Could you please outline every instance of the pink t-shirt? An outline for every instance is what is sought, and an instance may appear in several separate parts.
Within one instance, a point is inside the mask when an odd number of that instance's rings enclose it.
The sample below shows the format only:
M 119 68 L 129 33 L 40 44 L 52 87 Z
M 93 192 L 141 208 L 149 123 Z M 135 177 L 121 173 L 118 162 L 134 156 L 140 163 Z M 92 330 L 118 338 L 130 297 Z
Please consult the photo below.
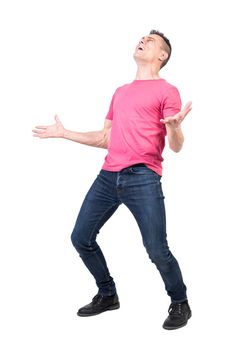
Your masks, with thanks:
M 118 88 L 114 93 L 106 119 L 112 120 L 112 126 L 110 140 L 108 148 L 108 152 L 102 169 L 112 171 L 119 171 L 134 164 L 143 163 L 157 173 L 162 176 L 162 154 L 165 144 L 166 127 L 159 120 L 163 118 L 174 115 L 180 111 L 181 107 L 181 101 L 179 93 L 176 87 L 170 84 L 164 79 L 156 80 L 135 80 L 131 83 Z

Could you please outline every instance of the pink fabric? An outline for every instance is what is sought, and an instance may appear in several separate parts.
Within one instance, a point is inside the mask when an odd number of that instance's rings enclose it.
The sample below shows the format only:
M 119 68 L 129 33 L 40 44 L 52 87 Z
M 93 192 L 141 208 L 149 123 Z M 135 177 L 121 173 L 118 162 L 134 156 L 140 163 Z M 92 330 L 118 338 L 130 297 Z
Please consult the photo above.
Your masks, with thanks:
M 115 171 L 119 171 L 128 166 L 138 163 L 143 163 L 162 176 L 162 154 L 165 144 L 166 127 L 159 120 L 163 118 L 175 115 L 181 108 L 181 101 L 179 93 L 176 87 L 170 84 L 164 79 L 158 80 L 136 80 L 117 89 L 114 93 L 106 119 L 112 120 L 112 128 L 108 151 L 103 167 L 104 170 Z

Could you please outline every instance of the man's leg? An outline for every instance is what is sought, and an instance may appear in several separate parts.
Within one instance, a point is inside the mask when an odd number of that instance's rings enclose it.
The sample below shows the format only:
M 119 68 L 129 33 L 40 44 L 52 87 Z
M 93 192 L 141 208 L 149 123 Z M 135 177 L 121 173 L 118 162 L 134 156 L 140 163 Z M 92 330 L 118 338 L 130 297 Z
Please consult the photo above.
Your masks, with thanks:
M 122 174 L 122 181 L 125 185 L 122 191 L 121 200 L 130 210 L 134 216 L 137 222 L 141 232 L 144 245 L 152 262 L 155 264 L 161 275 L 165 285 L 166 290 L 171 299 L 173 306 L 173 318 L 170 314 L 170 320 L 167 320 L 167 324 L 164 324 L 164 328 L 173 329 L 180 327 L 186 324 L 188 319 L 191 315 L 190 309 L 187 306 L 187 302 L 186 287 L 183 281 L 181 272 L 177 261 L 169 249 L 167 241 L 166 228 L 166 221 L 164 203 L 164 198 L 160 181 L 161 177 L 151 170 L 143 167 L 131 167 Z
M 101 170 L 100 173 L 94 182 L 86 196 L 82 205 L 74 228 L 71 237 L 72 242 L 86 266 L 94 277 L 99 290 L 99 294 L 103 296 L 110 296 L 116 293 L 115 283 L 110 275 L 105 259 L 101 250 L 96 241 L 96 237 L 100 229 L 116 210 L 120 203 L 117 198 L 114 185 L 116 180 L 116 174 Z
M 121 198 L 123 202 L 130 210 L 134 216 L 137 222 L 141 232 L 144 245 L 152 262 L 156 265 L 163 279 L 168 294 L 171 298 L 172 302 L 181 302 L 187 300 L 186 291 L 186 286 L 184 285 L 180 269 L 178 263 L 170 251 L 167 243 L 165 211 L 164 204 L 164 197 L 162 192 L 160 179 L 161 177 L 148 168 L 139 167 L 135 168 L 130 168 L 129 174 L 125 173 L 125 177 L 128 176 L 127 181 L 125 178 L 125 187 Z

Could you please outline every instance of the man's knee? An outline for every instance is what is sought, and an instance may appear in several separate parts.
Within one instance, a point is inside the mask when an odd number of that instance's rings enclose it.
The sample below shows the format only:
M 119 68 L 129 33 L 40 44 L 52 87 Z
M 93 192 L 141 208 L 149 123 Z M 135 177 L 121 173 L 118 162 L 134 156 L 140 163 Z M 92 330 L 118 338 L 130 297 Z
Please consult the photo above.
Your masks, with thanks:
M 80 231 L 75 228 L 74 228 L 72 233 L 71 236 L 71 241 L 74 247 L 79 251 L 84 245 L 85 247 L 85 243 L 83 239 L 81 239 Z
M 89 253 L 93 251 L 95 249 L 96 245 L 96 234 L 91 234 L 90 231 L 85 230 L 80 227 L 76 227 L 78 226 L 76 225 L 71 235 L 71 240 L 73 245 L 80 254 L 83 253 Z

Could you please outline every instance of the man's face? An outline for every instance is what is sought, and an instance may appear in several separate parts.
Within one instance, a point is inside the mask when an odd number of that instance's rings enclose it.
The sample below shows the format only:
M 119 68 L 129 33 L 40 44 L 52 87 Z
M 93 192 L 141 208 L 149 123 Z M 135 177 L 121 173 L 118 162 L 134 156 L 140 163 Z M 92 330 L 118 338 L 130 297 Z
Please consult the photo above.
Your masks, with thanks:
M 136 47 L 134 54 L 134 58 L 137 62 L 140 61 L 151 63 L 159 62 L 159 58 L 161 57 L 163 52 L 162 45 L 162 41 L 163 39 L 159 36 L 155 34 L 151 34 L 141 38 L 137 46 Z

